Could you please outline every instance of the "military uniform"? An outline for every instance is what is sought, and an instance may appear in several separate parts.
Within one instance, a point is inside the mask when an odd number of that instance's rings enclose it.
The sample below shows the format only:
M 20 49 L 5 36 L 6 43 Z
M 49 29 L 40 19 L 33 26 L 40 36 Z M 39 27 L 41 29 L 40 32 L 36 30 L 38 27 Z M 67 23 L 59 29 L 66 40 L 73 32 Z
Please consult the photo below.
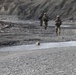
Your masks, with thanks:
M 57 17 L 55 21 L 55 25 L 56 35 L 60 35 L 61 30 L 60 26 L 62 23 L 62 22 L 59 15 L 57 15 Z
M 45 29 L 46 31 L 48 24 L 48 17 L 45 12 L 42 19 L 44 23 Z
M 43 19 L 42 21 L 43 14 L 41 14 L 41 16 L 39 18 L 40 22 L 40 26 L 44 25 L 43 24 Z

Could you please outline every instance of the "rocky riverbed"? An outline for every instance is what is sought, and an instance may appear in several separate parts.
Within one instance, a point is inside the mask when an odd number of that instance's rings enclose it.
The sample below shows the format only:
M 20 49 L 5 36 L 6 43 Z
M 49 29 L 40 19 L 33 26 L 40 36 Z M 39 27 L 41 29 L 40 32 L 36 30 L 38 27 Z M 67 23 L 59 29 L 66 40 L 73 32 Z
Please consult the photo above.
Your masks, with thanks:
M 17 17 L 7 16 L 3 16 L 1 19 L 2 22 L 3 20 L 4 24 L 0 24 L 0 47 L 5 46 L 19 45 L 28 44 L 33 44 L 37 42 L 38 41 L 42 42 L 40 43 L 53 42 L 57 42 L 72 41 L 76 41 L 76 24 L 75 26 L 76 22 L 74 21 L 75 22 L 67 21 L 63 21 L 63 23 L 61 27 L 61 34 L 60 36 L 56 36 L 55 32 L 55 28 L 54 21 L 49 21 L 47 30 L 44 29 L 44 26 L 41 27 L 39 21 L 33 20 L 25 20 L 21 21 L 23 20 L 18 20 Z
M 27 49 L 26 51 L 25 48 L 23 52 L 23 50 L 18 51 L 10 51 L 10 48 L 8 47 L 9 49 L 9 51 L 4 51 L 6 50 L 1 51 L 0 52 L 0 74 L 3 75 L 75 75 L 76 73 L 76 47 L 74 46 L 70 47 L 66 47 L 54 48 L 44 49 L 38 50 L 40 49 L 32 50 L 31 51 Z M 62 26 L 61 27 L 61 34 L 60 36 L 56 36 L 55 31 L 54 25 L 54 21 L 49 21 L 49 25 L 46 31 L 44 28 L 44 26 L 41 27 L 39 24 L 39 21 L 21 21 L 8 19 L 8 20 L 4 18 L 5 19 L 0 19 L 4 22 L 2 26 L 2 24 L 0 24 L 0 47 L 1 47 L 4 49 L 5 46 L 12 46 L 21 45 L 34 44 L 38 41 L 42 42 L 40 43 L 47 42 L 57 42 L 72 41 L 76 41 L 76 29 L 75 25 L 76 23 L 74 22 L 67 21 L 63 22 Z M 2 49 L 0 48 L 0 51 Z M 8 22 L 9 21 L 11 22 Z

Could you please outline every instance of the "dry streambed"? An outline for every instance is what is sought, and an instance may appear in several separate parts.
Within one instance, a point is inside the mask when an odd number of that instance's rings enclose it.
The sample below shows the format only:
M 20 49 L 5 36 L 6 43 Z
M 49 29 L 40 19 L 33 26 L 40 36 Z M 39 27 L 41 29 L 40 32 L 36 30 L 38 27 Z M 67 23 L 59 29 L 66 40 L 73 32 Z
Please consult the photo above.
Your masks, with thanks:
M 21 21 L 23 22 L 19 21 L 21 22 L 17 21 L 18 22 L 13 21 L 13 23 L 11 22 L 7 22 L 9 21 L 5 22 L 2 26 L 0 23 L 0 28 L 1 26 L 0 31 L 0 45 L 1 47 L 6 46 L 18 45 L 27 44 L 33 44 L 37 42 L 38 41 L 43 42 L 41 43 L 46 42 L 57 42 L 72 41 L 76 41 L 76 33 L 75 24 L 73 25 L 70 23 L 72 22 L 64 22 L 66 23 L 62 26 L 61 32 L 61 35 L 60 36 L 56 36 L 54 26 L 54 22 L 53 21 L 49 22 L 49 25 L 46 31 L 44 28 L 44 26 L 40 27 L 39 22 L 37 21 L 32 22 L 34 21 L 25 21 L 27 22 Z M 75 26 L 70 28 L 71 27 L 67 27 L 69 28 L 65 27 L 67 28 L 63 27 L 64 25 L 67 25 L 68 26 L 68 23 L 71 25 L 69 26 Z

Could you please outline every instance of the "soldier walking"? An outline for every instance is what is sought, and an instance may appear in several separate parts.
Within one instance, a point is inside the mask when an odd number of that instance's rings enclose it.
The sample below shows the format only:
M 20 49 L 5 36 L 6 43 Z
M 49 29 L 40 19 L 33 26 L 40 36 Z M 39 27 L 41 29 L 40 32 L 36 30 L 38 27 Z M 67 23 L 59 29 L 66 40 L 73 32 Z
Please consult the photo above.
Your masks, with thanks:
M 48 17 L 46 13 L 44 13 L 42 18 L 44 25 L 46 31 L 48 24 Z
M 40 22 L 40 26 L 44 25 L 43 24 L 43 19 L 42 21 L 43 14 L 43 12 L 39 18 Z
M 55 27 L 56 35 L 60 35 L 61 31 L 60 25 L 61 27 L 62 22 L 59 15 L 57 15 L 55 22 Z

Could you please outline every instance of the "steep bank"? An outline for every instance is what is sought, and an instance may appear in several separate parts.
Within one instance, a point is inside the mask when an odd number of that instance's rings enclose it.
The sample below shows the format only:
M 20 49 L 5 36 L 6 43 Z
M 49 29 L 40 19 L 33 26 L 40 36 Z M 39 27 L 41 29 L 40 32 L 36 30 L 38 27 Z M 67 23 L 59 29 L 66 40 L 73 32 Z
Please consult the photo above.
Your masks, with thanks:
M 8 14 L 15 15 L 19 15 L 19 17 L 23 19 L 23 18 L 28 19 L 37 19 L 43 12 L 47 12 L 47 14 L 48 14 L 50 19 L 54 19 L 58 13 L 59 14 L 60 14 L 62 18 L 72 18 L 70 17 L 76 18 L 76 5 L 75 7 L 76 3 L 76 0 L 0 0 L 0 14 Z

